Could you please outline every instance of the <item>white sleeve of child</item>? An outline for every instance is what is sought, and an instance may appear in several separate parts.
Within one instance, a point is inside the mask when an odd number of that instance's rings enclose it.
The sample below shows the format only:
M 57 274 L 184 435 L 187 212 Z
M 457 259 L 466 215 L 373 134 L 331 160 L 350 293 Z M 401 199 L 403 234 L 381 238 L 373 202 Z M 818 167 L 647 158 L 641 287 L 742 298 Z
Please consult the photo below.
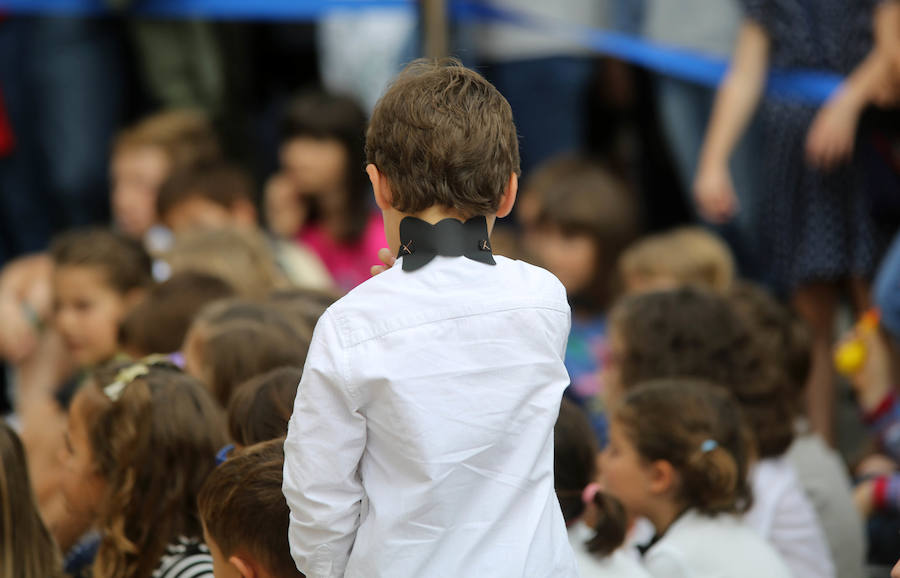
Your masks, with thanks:
M 298 391 L 284 447 L 285 457 L 283 491 L 290 510 L 289 540 L 291 553 L 299 569 L 309 578 L 342 577 L 352 548 L 359 523 L 360 504 L 364 494 L 358 471 L 358 465 L 365 447 L 366 437 L 366 420 L 359 412 L 347 380 L 347 354 L 342 346 L 331 313 L 326 311 L 316 326 Z

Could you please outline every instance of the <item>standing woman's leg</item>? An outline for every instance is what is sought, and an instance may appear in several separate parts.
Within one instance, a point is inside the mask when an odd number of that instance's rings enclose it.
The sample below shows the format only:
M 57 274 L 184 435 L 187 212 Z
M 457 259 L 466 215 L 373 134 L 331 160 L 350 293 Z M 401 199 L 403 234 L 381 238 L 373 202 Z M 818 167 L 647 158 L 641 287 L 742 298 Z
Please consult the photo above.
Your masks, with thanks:
M 811 368 L 809 380 L 806 390 L 806 406 L 809 419 L 813 428 L 831 444 L 834 444 L 835 377 L 832 362 L 832 349 L 834 341 L 834 320 L 837 307 L 838 295 L 837 286 L 833 283 L 822 282 L 802 285 L 795 290 L 792 296 L 793 305 L 810 326 L 813 338 Z

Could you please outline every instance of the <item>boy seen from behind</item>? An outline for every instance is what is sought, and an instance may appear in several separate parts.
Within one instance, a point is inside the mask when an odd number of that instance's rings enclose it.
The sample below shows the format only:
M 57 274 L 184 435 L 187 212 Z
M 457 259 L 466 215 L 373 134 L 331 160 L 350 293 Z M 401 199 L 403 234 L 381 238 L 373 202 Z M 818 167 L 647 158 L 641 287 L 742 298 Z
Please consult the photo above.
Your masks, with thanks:
M 376 107 L 366 136 L 367 168 L 391 250 L 398 258 L 394 266 L 356 288 L 326 311 L 316 327 L 285 444 L 284 493 L 291 511 L 289 541 L 298 568 L 310 578 L 416 576 L 568 577 L 577 575 L 553 480 L 553 428 L 568 379 L 563 360 L 571 320 L 564 287 L 548 271 L 492 254 L 489 234 L 496 218 L 509 215 L 516 197 L 519 169 L 518 144 L 509 103 L 480 75 L 453 62 L 415 61 L 400 75 Z

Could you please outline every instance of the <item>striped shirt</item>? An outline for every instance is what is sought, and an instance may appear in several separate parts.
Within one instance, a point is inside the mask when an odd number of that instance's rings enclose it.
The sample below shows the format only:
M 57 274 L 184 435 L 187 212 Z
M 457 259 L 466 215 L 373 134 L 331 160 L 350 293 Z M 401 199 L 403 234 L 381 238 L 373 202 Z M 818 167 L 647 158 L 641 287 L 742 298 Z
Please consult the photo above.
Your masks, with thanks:
M 165 553 L 159 565 L 153 574 L 153 578 L 213 578 L 213 569 L 212 558 L 206 545 L 198 539 L 180 537 L 176 542 L 167 546 Z

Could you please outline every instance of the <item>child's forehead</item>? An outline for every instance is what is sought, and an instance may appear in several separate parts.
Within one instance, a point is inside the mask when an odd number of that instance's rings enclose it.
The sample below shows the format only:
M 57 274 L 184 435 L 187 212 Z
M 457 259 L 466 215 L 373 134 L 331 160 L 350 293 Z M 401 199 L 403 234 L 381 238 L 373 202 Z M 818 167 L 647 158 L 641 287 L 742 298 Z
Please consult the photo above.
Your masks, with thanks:
M 111 270 L 110 266 L 100 263 L 61 263 L 55 265 L 54 274 L 54 281 L 56 284 L 65 283 L 76 283 L 79 285 L 89 285 L 95 287 L 99 286 L 114 289 L 111 279 Z

